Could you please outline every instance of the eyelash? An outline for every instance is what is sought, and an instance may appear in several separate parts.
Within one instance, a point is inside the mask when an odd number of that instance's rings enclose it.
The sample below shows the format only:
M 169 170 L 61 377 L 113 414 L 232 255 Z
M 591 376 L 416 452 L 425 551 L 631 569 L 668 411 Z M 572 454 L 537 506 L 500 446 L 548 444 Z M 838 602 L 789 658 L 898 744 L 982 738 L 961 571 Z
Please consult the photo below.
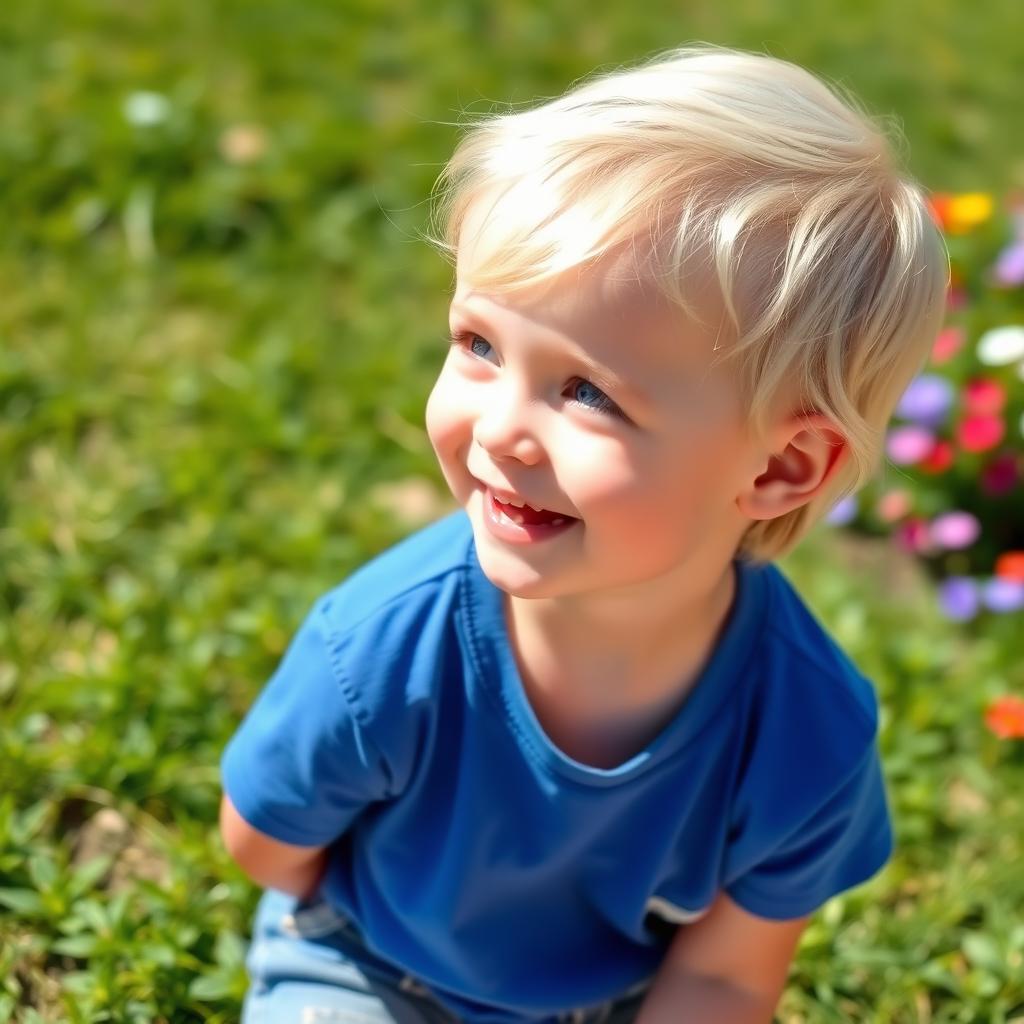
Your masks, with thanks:
M 581 383 L 586 384 L 598 391 L 603 399 L 608 403 L 607 407 L 599 407 L 588 405 L 575 399 L 571 401 L 590 412 L 595 412 L 615 416 L 623 420 L 627 419 L 624 413 L 604 391 L 587 379 L 574 375 L 570 380 L 570 384 Z M 472 351 L 472 344 L 477 339 L 483 342 L 493 349 L 489 342 L 480 335 L 473 332 L 456 333 L 452 332 L 449 336 L 450 343 L 463 349 L 466 354 L 473 358 L 481 359 L 485 358 Z

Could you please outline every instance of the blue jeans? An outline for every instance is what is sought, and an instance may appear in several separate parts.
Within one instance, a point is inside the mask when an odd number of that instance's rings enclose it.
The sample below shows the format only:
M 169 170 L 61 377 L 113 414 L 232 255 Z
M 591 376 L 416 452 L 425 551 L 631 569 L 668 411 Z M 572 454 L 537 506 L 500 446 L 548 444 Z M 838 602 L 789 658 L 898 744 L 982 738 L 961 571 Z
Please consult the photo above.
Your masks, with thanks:
M 301 904 L 296 898 L 275 890 L 267 890 L 261 899 L 255 919 L 253 939 L 245 962 L 252 982 L 243 1007 L 242 1024 L 460 1024 L 457 1018 L 433 996 L 426 985 L 368 951 L 353 924 L 324 901 Z M 603 1005 L 536 1020 L 530 1024 L 632 1024 L 645 996 L 645 987 Z

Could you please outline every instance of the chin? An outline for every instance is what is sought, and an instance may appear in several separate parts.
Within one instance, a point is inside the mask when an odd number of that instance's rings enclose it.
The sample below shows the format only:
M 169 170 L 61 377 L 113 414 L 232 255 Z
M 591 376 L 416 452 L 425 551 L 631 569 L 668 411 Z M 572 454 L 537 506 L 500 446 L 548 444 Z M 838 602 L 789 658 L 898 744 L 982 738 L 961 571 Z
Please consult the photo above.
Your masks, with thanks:
M 488 538 L 476 538 L 477 557 L 483 573 L 494 586 L 510 596 L 523 599 L 533 599 L 552 598 L 566 595 L 566 580 L 564 574 L 541 570 L 517 559 L 515 555 L 491 549 L 487 542 Z
M 492 553 L 482 549 L 478 543 L 477 554 L 483 573 L 494 586 L 511 596 L 527 599 L 553 596 L 553 589 L 548 578 L 527 566 L 510 564 L 508 559 L 497 557 Z

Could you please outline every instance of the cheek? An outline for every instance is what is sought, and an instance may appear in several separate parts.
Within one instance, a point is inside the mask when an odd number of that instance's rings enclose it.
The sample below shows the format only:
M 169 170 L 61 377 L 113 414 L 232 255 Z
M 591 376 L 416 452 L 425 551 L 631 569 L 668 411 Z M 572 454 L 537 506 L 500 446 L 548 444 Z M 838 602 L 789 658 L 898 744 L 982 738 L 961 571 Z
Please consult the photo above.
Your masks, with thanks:
M 439 457 L 455 443 L 460 421 L 465 417 L 460 411 L 454 390 L 446 374 L 442 371 L 428 398 L 425 414 L 425 423 L 428 436 Z
M 440 377 L 435 383 L 428 397 L 425 409 L 425 425 L 428 437 L 436 451 L 438 445 L 438 441 L 444 434 L 444 414 L 443 397 L 441 393 L 441 382 Z
M 467 499 L 471 483 L 466 467 L 466 458 L 472 439 L 472 418 L 464 400 L 465 396 L 458 384 L 442 371 L 428 398 L 425 413 L 426 431 L 443 475 L 454 497 L 461 502 Z
M 595 527 L 602 525 L 617 531 L 625 529 L 637 538 L 643 537 L 653 544 L 678 536 L 699 516 L 715 504 L 715 479 L 722 469 L 709 459 L 690 460 L 660 449 L 647 451 L 606 451 L 600 461 L 591 464 L 586 473 L 580 465 L 574 472 L 583 515 L 588 508 L 594 517 L 592 522 Z
M 658 461 L 635 443 L 616 440 L 603 436 L 575 432 L 559 439 L 558 450 L 563 457 L 558 460 L 558 475 L 567 489 L 571 489 L 581 502 L 596 510 L 611 512 L 649 501 L 651 493 L 657 493 L 661 483 L 651 476 L 658 470 Z

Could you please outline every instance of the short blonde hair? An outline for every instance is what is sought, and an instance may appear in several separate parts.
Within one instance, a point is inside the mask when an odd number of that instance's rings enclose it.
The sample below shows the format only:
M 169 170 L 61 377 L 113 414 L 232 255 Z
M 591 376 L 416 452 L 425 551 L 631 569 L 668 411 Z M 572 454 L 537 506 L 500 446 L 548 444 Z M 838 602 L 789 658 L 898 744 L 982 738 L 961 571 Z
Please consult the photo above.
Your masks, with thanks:
M 454 258 L 467 209 L 484 195 L 492 202 L 483 241 L 475 237 L 471 279 L 476 287 L 505 290 L 536 284 L 601 256 L 614 246 L 646 241 L 644 267 L 664 293 L 692 316 L 686 295 L 699 263 L 718 282 L 730 337 L 720 356 L 734 367 L 753 436 L 761 438 L 780 414 L 817 411 L 834 421 L 847 439 L 850 454 L 812 501 L 775 519 L 755 521 L 743 536 L 738 554 L 759 563 L 783 556 L 842 497 L 854 493 L 875 475 L 884 457 L 885 428 L 900 397 L 926 360 L 942 320 L 950 269 L 944 243 L 928 212 L 921 189 L 897 167 L 887 133 L 850 98 L 798 66 L 769 56 L 698 44 L 664 53 L 636 67 L 592 77 L 560 97 L 533 108 L 475 117 L 435 185 L 435 243 Z

